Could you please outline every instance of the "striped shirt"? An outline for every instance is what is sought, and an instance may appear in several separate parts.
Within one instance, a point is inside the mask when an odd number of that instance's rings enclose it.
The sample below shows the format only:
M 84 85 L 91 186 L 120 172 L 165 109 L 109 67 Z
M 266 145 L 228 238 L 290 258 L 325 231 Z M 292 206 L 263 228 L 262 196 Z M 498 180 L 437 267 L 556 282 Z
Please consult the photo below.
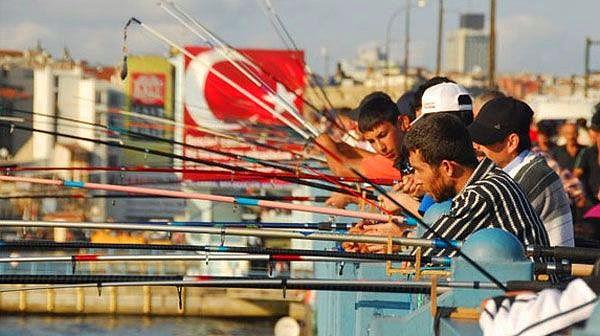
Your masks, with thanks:
M 571 213 L 570 202 L 568 197 L 564 190 L 563 185 L 559 177 L 548 165 L 543 157 L 528 151 L 524 151 L 525 155 L 521 161 L 514 165 L 510 170 L 508 166 L 503 169 L 521 186 L 533 208 L 540 217 L 548 233 L 551 246 L 574 246 L 573 218 Z
M 445 238 L 453 240 L 464 240 L 472 233 L 480 229 L 493 227 L 503 229 L 515 235 L 522 244 L 527 245 L 535 244 L 549 246 L 549 238 L 542 222 L 530 204 L 522 190 L 512 178 L 498 167 L 489 158 L 484 158 L 476 168 L 465 186 L 453 199 L 450 211 L 442 216 L 433 226 L 434 230 Z M 437 255 L 455 255 L 453 251 L 445 249 L 437 252 Z M 433 233 L 429 231 L 424 234 L 423 238 L 430 239 L 435 238 Z M 426 249 L 424 255 L 432 254 L 432 249 Z

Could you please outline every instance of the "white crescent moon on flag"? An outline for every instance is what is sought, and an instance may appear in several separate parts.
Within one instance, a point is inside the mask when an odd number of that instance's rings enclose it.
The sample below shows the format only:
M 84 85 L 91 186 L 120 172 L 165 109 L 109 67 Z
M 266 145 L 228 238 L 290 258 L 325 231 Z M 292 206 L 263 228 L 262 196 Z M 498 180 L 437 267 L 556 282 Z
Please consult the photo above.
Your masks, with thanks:
M 200 126 L 207 125 L 211 128 L 225 129 L 232 130 L 239 129 L 241 125 L 226 123 L 216 118 L 212 112 L 205 98 L 205 88 L 207 77 L 210 73 L 210 69 L 215 65 L 221 62 L 230 61 L 214 48 L 199 54 L 191 60 L 186 69 L 184 84 L 185 105 L 195 123 Z M 239 62 L 244 60 L 238 53 L 228 55 L 231 60 Z

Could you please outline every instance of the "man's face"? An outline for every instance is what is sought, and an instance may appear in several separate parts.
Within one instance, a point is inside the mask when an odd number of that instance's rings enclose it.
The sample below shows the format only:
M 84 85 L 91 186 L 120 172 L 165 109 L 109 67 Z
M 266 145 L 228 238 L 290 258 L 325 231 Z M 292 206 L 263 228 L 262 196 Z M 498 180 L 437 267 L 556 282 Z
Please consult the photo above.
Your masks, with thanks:
M 455 193 L 454 185 L 449 177 L 442 170 L 439 166 L 430 165 L 424 161 L 419 151 L 418 150 L 409 152 L 409 160 L 414 170 L 415 183 L 421 184 L 424 191 L 429 194 L 438 202 L 447 200 L 453 197 Z
M 403 140 L 404 132 L 400 131 L 396 126 L 389 122 L 382 122 L 371 130 L 363 133 L 364 139 L 370 143 L 377 153 L 393 161 L 396 160 L 399 154 Z
M 509 147 L 507 143 L 507 137 L 506 139 L 495 144 L 490 145 L 486 145 L 474 144 L 476 152 L 480 152 L 484 154 L 488 158 L 492 160 L 495 164 L 502 168 L 508 165 L 515 157 L 509 152 Z
M 576 125 L 572 124 L 566 124 L 562 127 L 561 132 L 567 144 L 575 144 L 577 143 L 578 133 L 578 129 Z

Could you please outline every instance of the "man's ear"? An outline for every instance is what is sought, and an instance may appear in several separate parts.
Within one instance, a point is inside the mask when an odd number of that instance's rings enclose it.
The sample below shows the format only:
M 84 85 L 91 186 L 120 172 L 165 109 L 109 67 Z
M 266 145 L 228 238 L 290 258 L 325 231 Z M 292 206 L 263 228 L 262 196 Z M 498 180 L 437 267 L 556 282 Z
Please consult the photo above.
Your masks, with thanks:
M 453 177 L 453 176 L 456 172 L 455 166 L 454 162 L 447 160 L 442 160 L 442 161 L 439 166 L 440 175 L 441 174 L 445 175 L 447 177 Z
M 399 117 L 398 115 L 397 123 L 398 127 L 401 131 L 406 132 L 410 129 L 411 123 L 409 117 L 405 115 L 400 115 Z
M 518 135 L 516 133 L 512 133 L 507 137 L 506 142 L 508 152 L 517 152 L 517 148 L 519 147 L 520 140 Z

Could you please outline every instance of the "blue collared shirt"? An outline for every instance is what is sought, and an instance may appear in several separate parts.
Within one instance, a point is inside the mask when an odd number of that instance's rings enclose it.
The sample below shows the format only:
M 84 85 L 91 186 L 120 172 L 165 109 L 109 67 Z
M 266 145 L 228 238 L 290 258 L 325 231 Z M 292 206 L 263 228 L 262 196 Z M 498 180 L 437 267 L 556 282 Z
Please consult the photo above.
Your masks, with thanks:
M 503 171 L 509 174 L 510 174 L 510 172 L 521 164 L 529 154 L 531 150 L 525 149 L 527 150 L 524 150 L 516 157 L 505 167 L 504 166 Z

